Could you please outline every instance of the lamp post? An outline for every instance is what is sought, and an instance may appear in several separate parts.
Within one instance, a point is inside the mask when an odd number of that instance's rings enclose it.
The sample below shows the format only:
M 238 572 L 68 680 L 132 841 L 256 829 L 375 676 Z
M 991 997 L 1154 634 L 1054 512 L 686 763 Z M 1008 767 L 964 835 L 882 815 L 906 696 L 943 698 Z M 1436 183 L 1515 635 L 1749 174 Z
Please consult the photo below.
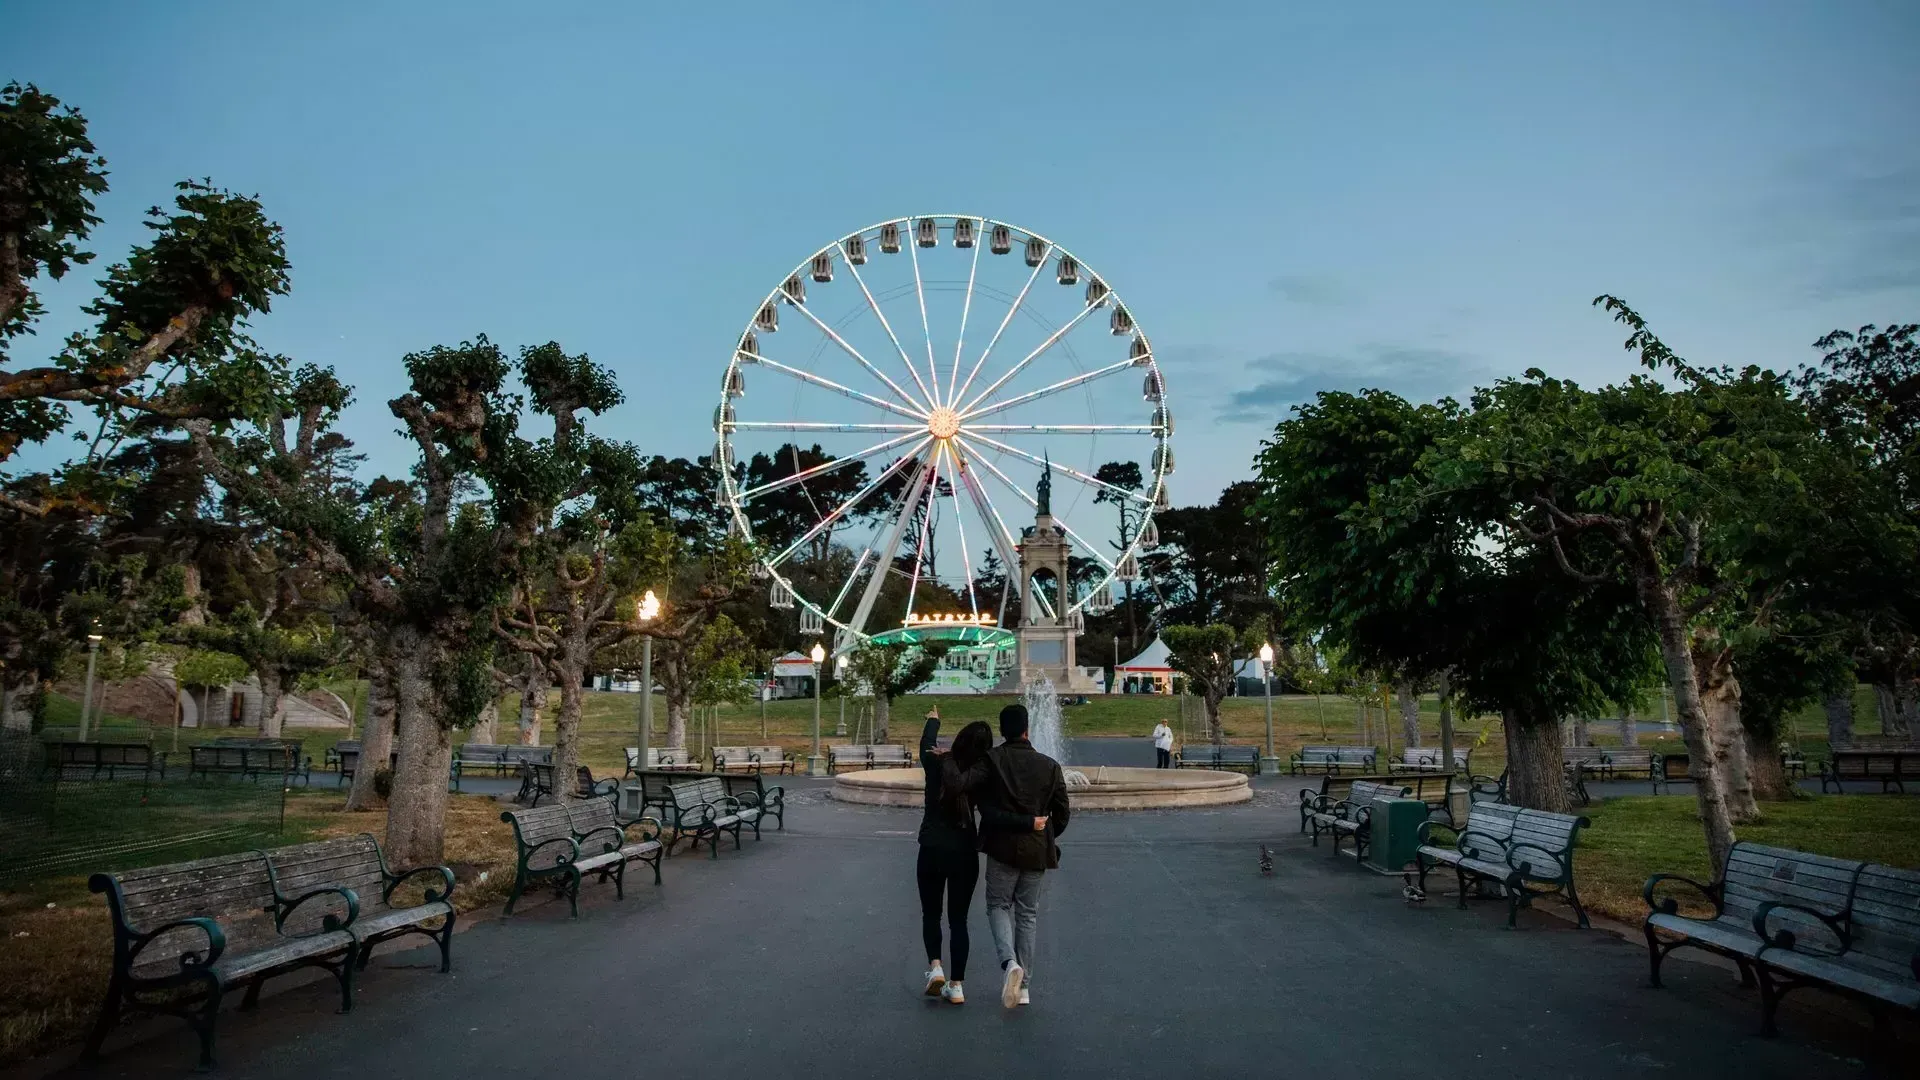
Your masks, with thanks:
M 821 677 L 821 668 L 825 659 L 825 648 L 817 641 L 812 647 L 809 654 L 814 670 L 814 690 L 812 736 L 812 748 L 808 763 L 808 775 L 815 777 L 826 775 L 826 763 L 821 753 L 820 730 Z
M 643 665 L 640 710 L 638 719 L 639 735 L 638 757 L 635 766 L 636 771 L 646 768 L 652 725 L 651 633 L 642 632 Z M 636 606 L 636 618 L 643 628 L 650 624 L 659 615 L 661 604 L 653 590 L 648 589 Z
M 846 694 L 843 686 L 839 695 L 839 716 L 836 731 L 837 736 L 843 736 L 847 735 L 846 722 Z M 835 657 L 834 667 L 837 681 L 843 681 L 849 662 L 848 656 L 843 653 Z
M 1261 762 L 1261 773 L 1271 775 L 1279 773 L 1279 763 L 1275 750 L 1274 740 L 1271 683 L 1271 669 L 1275 653 L 1271 643 L 1263 643 L 1259 650 L 1259 659 L 1262 666 L 1263 686 L 1265 697 L 1266 752 Z
M 89 643 L 88 663 L 79 732 L 79 741 L 84 742 L 89 740 L 89 715 L 92 709 L 94 681 L 98 649 L 103 636 L 96 631 L 86 635 Z

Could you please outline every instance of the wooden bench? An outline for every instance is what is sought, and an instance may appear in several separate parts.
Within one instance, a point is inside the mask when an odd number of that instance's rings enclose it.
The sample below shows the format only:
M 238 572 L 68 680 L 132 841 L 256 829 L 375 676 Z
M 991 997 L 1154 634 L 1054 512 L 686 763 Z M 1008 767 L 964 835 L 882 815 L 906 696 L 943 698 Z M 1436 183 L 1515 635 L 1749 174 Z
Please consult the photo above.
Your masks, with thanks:
M 338 740 L 323 752 L 322 768 L 333 768 L 339 775 L 341 782 L 351 778 L 362 746 L 362 740 Z M 353 763 L 349 763 L 346 756 L 353 757 Z
M 1323 831 L 1332 834 L 1334 854 L 1339 853 L 1342 836 L 1353 837 L 1356 858 L 1364 858 L 1370 844 L 1370 819 L 1372 804 L 1375 799 L 1404 797 L 1411 789 L 1378 782 L 1359 780 L 1353 782 L 1345 798 L 1337 800 L 1324 796 L 1318 796 L 1309 816 L 1314 846 L 1318 846 L 1318 838 Z
M 1184 745 L 1172 757 L 1177 768 L 1195 768 L 1245 770 L 1250 775 L 1257 773 L 1259 762 L 1259 748 L 1252 746 L 1201 743 Z
M 1509 802 L 1509 771 L 1504 770 L 1497 778 L 1474 774 L 1469 781 L 1469 801 L 1471 805 L 1490 804 L 1505 804 Z M 1562 775 L 1564 788 L 1570 801 L 1583 806 L 1591 804 L 1591 798 L 1584 784 L 1584 772 L 1577 766 L 1563 765 Z
M 116 779 L 121 772 L 137 773 L 146 780 L 156 773 L 164 780 L 166 752 L 155 752 L 149 743 L 120 743 L 53 741 L 44 744 L 45 754 L 43 774 L 62 780 L 75 772 L 85 772 L 88 779 L 97 779 L 104 773 L 108 779 Z
M 628 821 L 618 820 L 612 798 L 603 797 L 573 801 L 565 804 L 569 817 L 569 825 L 583 855 L 590 856 L 616 851 L 625 861 L 649 863 L 653 869 L 656 885 L 661 884 L 661 863 L 664 852 L 661 823 L 655 818 L 643 817 Z M 627 830 L 638 827 L 642 835 L 637 840 L 630 837 Z
M 300 898 L 319 890 L 336 889 L 351 892 L 357 899 L 357 914 L 347 928 L 359 948 L 357 966 L 364 970 L 377 944 L 409 934 L 420 934 L 436 942 L 441 952 L 441 973 L 450 972 L 450 951 L 456 913 L 450 901 L 456 882 L 449 866 L 426 866 L 399 873 L 390 872 L 374 836 L 364 834 L 273 849 L 266 852 L 275 902 L 290 911 Z M 425 886 L 420 902 L 411 902 L 405 893 L 396 896 L 402 886 L 417 877 Z
M 466 774 L 488 772 L 496 776 L 520 775 L 523 783 L 515 801 L 524 801 L 529 788 L 527 781 L 527 767 L 536 764 L 551 764 L 553 752 L 552 746 L 536 746 L 516 744 L 485 744 L 467 743 L 455 748 L 450 767 L 450 773 L 455 790 L 459 790 L 461 781 Z
M 1376 767 L 1376 752 L 1374 746 L 1306 745 L 1289 756 L 1289 773 L 1316 772 L 1335 773 L 1350 770 L 1356 773 L 1372 773 Z
M 779 746 L 715 746 L 712 751 L 714 770 L 718 772 L 742 771 L 753 772 L 773 771 L 783 773 L 792 773 L 796 761 Z
M 304 967 L 320 967 L 335 975 L 341 994 L 340 1012 L 351 1011 L 357 942 L 351 931 L 360 903 L 349 890 L 327 886 L 287 901 L 276 894 L 266 854 L 252 851 L 89 878 L 90 891 L 107 895 L 114 935 L 113 966 L 101 1011 L 85 1042 L 84 1057 L 97 1060 L 103 1042 L 124 1015 L 148 1013 L 174 1015 L 186 1021 L 199 1037 L 201 1067 L 212 1067 L 215 1024 L 222 998 L 228 990 L 245 985 L 244 1007 L 252 1007 L 266 979 Z M 317 929 L 297 934 L 288 923 L 303 927 L 317 905 L 325 903 Z
M 625 751 L 628 775 L 641 771 L 662 771 L 703 772 L 702 764 L 697 755 L 685 748 L 667 747 L 648 747 L 645 766 L 639 764 L 639 748 L 629 746 Z
M 1773 927 L 1836 945 L 1840 936 L 1827 921 L 1843 919 L 1854 880 L 1866 864 L 1742 841 L 1731 848 L 1727 865 L 1719 879 L 1707 885 L 1677 874 L 1656 873 L 1644 882 L 1642 895 L 1649 912 L 1642 925 L 1649 952 L 1651 986 L 1659 987 L 1662 961 L 1675 949 L 1692 946 L 1731 958 L 1739 968 L 1744 986 L 1755 984 L 1754 962 L 1768 943 L 1759 926 L 1762 905 L 1791 904 L 1773 914 Z M 1682 914 L 1674 896 L 1655 895 L 1669 882 L 1686 887 L 1709 905 L 1711 911 L 1698 916 Z
M 715 776 L 670 784 L 669 824 L 674 830 L 674 836 L 668 846 L 669 853 L 683 839 L 691 840 L 691 849 L 696 849 L 704 839 L 709 844 L 711 857 L 716 859 L 720 835 L 727 832 L 735 839 L 737 851 L 741 846 L 741 828 L 750 824 L 760 840 L 760 809 L 746 805 L 736 797 L 728 795 L 724 781 Z
M 884 744 L 865 744 L 833 745 L 827 746 L 829 774 L 848 768 L 904 768 L 913 766 L 911 754 L 904 745 L 888 743 Z
M 601 882 L 614 881 L 617 899 L 624 896 L 624 874 L 628 859 L 618 848 L 587 854 L 576 837 L 568 804 L 557 803 L 546 806 L 511 810 L 501 813 L 501 819 L 512 824 L 516 846 L 515 880 L 505 907 L 505 915 L 512 915 L 518 900 L 529 887 L 551 887 L 557 896 L 569 900 L 571 917 L 578 917 L 578 898 L 584 874 L 595 873 Z
M 738 801 L 743 807 L 758 811 L 761 821 L 770 816 L 776 819 L 779 830 L 784 831 L 784 787 L 780 785 L 766 785 L 760 772 L 736 774 L 722 774 L 721 778 L 727 794 Z
M 1422 890 L 1431 868 L 1448 865 L 1457 873 L 1460 907 L 1465 907 L 1469 877 L 1501 885 L 1508 898 L 1508 927 L 1517 925 L 1517 910 L 1543 895 L 1561 895 L 1572 906 L 1582 929 L 1591 924 L 1578 897 L 1573 875 L 1573 851 L 1579 830 L 1591 823 L 1586 818 L 1494 803 L 1474 804 L 1465 823 L 1457 828 L 1443 821 L 1429 820 L 1421 825 L 1416 860 Z M 1432 842 L 1435 829 L 1452 831 L 1457 836 L 1451 849 Z
M 1403 768 L 1420 771 L 1445 771 L 1470 772 L 1471 747 L 1455 747 L 1452 752 L 1452 765 L 1450 771 L 1442 762 L 1442 750 L 1437 747 L 1426 748 L 1410 747 L 1402 750 L 1400 764 Z
M 1911 779 L 1920 779 L 1920 750 L 1883 750 L 1835 749 L 1821 768 L 1821 792 L 1845 790 L 1840 785 L 1845 780 L 1863 781 L 1874 780 L 1881 782 L 1883 793 L 1896 790 L 1904 794 L 1904 781 Z
M 1338 801 L 1347 797 L 1353 784 L 1365 781 L 1401 788 L 1407 791 L 1406 797 L 1418 799 L 1427 804 L 1429 816 L 1452 822 L 1454 818 L 1451 802 L 1453 777 L 1445 773 L 1418 772 L 1414 773 L 1391 773 L 1368 776 L 1343 776 L 1331 774 L 1322 775 L 1317 789 L 1305 787 L 1300 794 L 1300 832 L 1305 833 L 1310 829 L 1309 818 L 1316 799 L 1329 796 L 1329 801 Z
M 561 788 L 558 778 L 559 767 L 549 763 L 532 763 L 525 766 L 526 778 L 522 789 L 529 805 L 537 806 L 542 797 L 557 797 Z M 617 781 L 611 778 L 596 780 L 587 766 L 579 765 L 575 772 L 575 785 L 571 797 L 577 799 L 606 798 L 616 794 Z
M 241 744 L 237 742 L 216 742 L 189 748 L 189 778 L 223 775 L 239 776 L 243 778 L 277 777 L 288 783 L 297 777 L 310 784 L 311 760 L 301 753 L 298 744 L 270 743 Z
M 1769 942 L 1757 956 L 1763 1008 L 1763 1032 L 1774 1034 L 1777 1005 L 1784 992 L 1814 984 L 1863 1001 L 1871 1011 L 1886 1050 L 1889 1007 L 1920 1011 L 1920 872 L 1869 863 L 1854 876 L 1843 919 L 1809 928 L 1798 901 L 1764 901 L 1756 911 L 1753 924 Z M 1837 950 L 1830 946 L 1836 930 L 1844 930 Z

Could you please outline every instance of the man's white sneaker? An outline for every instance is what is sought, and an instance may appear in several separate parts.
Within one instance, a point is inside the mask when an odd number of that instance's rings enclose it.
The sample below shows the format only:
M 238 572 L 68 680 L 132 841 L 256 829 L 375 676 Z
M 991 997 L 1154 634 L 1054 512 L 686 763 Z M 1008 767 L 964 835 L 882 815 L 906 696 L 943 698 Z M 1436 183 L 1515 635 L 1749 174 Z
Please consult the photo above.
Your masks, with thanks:
M 1002 997 L 1003 1007 L 1012 1008 L 1017 1005 L 1022 991 L 1024 971 L 1020 964 L 1013 962 L 1005 969 L 1005 980 L 1003 984 Z
M 964 1004 L 965 1000 L 964 992 L 961 983 L 957 981 L 947 983 L 940 992 L 941 998 L 948 1003 L 956 1005 Z
M 1019 994 L 1018 1003 L 1021 1006 L 1026 1006 L 1030 1004 L 1030 991 L 1023 986 Z
M 940 966 L 935 966 L 926 972 L 925 977 L 926 982 L 924 994 L 929 997 L 939 995 L 947 984 L 947 980 Z

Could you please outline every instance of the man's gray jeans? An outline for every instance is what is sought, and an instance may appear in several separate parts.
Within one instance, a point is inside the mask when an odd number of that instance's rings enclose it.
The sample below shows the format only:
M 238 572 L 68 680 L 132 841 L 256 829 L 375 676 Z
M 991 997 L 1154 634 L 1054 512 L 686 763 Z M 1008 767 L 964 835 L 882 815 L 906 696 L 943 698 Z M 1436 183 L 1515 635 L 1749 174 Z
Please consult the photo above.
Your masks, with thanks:
M 1027 971 L 1027 981 L 1031 980 L 1038 907 L 1044 871 L 1021 870 L 988 856 L 986 860 L 986 900 L 987 918 L 1000 965 L 1004 969 L 1009 961 L 1016 961 Z

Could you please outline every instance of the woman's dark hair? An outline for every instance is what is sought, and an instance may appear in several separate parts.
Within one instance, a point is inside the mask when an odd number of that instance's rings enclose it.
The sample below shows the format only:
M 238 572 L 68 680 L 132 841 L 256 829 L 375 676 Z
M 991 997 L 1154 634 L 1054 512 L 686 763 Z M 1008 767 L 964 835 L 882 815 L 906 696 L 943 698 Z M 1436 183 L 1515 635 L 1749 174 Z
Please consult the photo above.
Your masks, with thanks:
M 992 727 L 984 721 L 975 721 L 965 726 L 956 734 L 946 760 L 942 765 L 942 802 L 948 812 L 956 816 L 969 812 L 966 793 L 963 789 L 964 775 L 971 769 L 982 764 L 992 746 Z

